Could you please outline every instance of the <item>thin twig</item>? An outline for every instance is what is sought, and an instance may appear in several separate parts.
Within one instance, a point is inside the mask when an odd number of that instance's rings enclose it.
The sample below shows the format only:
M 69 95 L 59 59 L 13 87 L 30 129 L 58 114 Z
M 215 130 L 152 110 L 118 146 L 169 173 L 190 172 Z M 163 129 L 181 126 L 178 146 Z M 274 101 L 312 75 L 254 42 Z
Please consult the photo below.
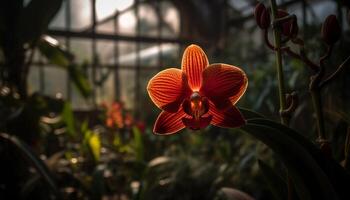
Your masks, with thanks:
M 320 59 L 319 63 L 321 67 L 324 67 L 324 63 L 326 59 L 328 59 L 331 55 L 333 49 L 333 45 L 329 45 L 328 47 L 327 45 L 327 48 L 326 52 Z
M 350 60 L 350 56 L 348 56 L 347 59 L 345 59 L 341 65 L 340 64 L 336 71 L 327 78 L 324 80 L 319 84 L 320 88 L 324 87 L 326 85 L 337 77 L 344 68 L 349 64 Z
M 308 66 L 314 71 L 318 71 L 319 70 L 319 66 L 314 63 L 310 60 L 309 60 L 303 51 L 300 51 L 304 53 L 299 54 L 295 53 L 294 51 L 290 50 L 289 46 L 288 48 L 285 48 L 284 51 L 289 55 L 294 58 L 298 59 L 303 62 Z

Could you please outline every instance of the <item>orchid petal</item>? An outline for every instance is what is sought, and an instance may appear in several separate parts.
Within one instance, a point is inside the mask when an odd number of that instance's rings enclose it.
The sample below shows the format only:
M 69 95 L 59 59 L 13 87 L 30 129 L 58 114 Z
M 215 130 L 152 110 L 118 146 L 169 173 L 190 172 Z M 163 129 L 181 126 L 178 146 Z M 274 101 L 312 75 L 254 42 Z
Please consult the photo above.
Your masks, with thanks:
M 203 71 L 203 83 L 201 88 L 199 92 L 210 99 L 215 105 L 218 109 L 223 110 L 231 105 L 236 103 L 244 93 L 246 89 L 248 84 L 248 80 L 244 72 L 239 68 L 231 65 L 223 64 L 212 64 Z
M 233 128 L 242 126 L 246 123 L 245 120 L 240 112 L 235 106 L 231 105 L 230 107 L 223 111 L 216 108 L 216 106 L 211 102 L 210 101 L 210 106 L 208 114 L 213 116 L 211 123 L 211 124 L 219 127 L 228 128 Z
M 199 46 L 195 45 L 190 45 L 185 49 L 182 60 L 182 69 L 187 76 L 188 78 L 188 83 L 192 91 L 198 91 L 201 85 L 202 81 L 202 71 L 207 67 L 209 63 L 207 57 L 205 53 Z
M 175 113 L 165 112 L 167 111 L 162 111 L 159 115 L 155 123 L 153 131 L 155 134 L 162 135 L 170 135 L 175 133 L 186 127 L 182 121 L 182 117 L 183 119 L 186 115 L 182 108 L 179 108 L 181 109 L 177 112 Z
M 181 104 L 185 97 L 190 91 L 187 82 L 187 78 L 185 74 L 179 69 L 174 68 L 170 68 L 162 71 L 155 75 L 149 82 L 147 88 L 150 97 L 156 106 L 160 107 L 159 108 L 172 113 L 177 112 Z

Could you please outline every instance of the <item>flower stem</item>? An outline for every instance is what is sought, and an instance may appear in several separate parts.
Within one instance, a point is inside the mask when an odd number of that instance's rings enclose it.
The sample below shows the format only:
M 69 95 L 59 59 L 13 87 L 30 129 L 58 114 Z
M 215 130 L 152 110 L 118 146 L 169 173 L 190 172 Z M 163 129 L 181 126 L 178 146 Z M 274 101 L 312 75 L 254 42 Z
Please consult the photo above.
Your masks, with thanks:
M 321 97 L 319 88 L 309 91 L 311 92 L 312 100 L 316 115 L 317 121 L 317 127 L 319 135 L 318 136 L 318 140 L 321 144 L 325 139 L 326 137 L 325 134 L 325 130 L 323 120 L 323 115 Z
M 288 126 L 289 122 L 288 118 L 286 115 L 282 115 L 283 111 L 287 108 L 286 101 L 286 95 L 284 82 L 284 78 L 282 60 L 281 39 L 281 33 L 280 26 L 275 26 L 273 29 L 274 37 L 274 41 L 276 60 L 276 64 L 278 80 L 279 86 L 278 84 L 279 93 L 280 109 L 279 111 L 281 119 L 281 123 Z M 278 18 L 277 13 L 278 12 L 276 2 L 275 0 L 270 0 L 271 7 L 272 13 L 272 20 L 274 21 Z M 292 200 L 293 186 L 292 182 L 287 169 L 288 179 L 287 183 L 288 195 L 288 200 Z
M 279 85 L 278 86 L 279 92 L 280 112 L 280 113 L 284 110 L 286 109 L 286 101 L 285 90 L 284 79 L 282 62 L 281 41 L 281 31 L 279 26 L 275 26 L 273 30 L 274 34 L 274 45 L 276 49 L 275 48 L 276 62 L 278 81 Z M 272 13 L 272 19 L 275 20 L 278 18 L 277 15 L 277 8 L 276 1 L 274 0 L 270 0 Z M 282 115 L 281 116 L 281 120 L 282 124 L 287 125 L 288 125 L 288 119 Z

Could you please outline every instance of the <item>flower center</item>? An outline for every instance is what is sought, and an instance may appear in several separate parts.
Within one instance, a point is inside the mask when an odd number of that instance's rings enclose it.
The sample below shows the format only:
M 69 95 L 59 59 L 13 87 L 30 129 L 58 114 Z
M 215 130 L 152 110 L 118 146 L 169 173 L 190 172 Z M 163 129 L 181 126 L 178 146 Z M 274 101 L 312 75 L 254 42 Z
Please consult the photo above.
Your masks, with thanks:
M 190 112 L 193 117 L 197 120 L 199 120 L 200 117 L 207 112 L 208 112 L 208 107 L 209 107 L 207 98 L 203 97 L 197 92 L 193 92 L 191 96 L 190 97 Z

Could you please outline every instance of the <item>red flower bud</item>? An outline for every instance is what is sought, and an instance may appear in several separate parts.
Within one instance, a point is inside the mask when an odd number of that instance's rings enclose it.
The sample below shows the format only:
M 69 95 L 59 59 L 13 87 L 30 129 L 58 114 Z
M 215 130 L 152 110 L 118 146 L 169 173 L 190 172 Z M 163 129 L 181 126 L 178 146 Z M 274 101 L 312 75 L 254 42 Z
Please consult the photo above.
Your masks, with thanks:
M 258 3 L 255 8 L 254 15 L 258 26 L 262 29 L 267 29 L 269 27 L 270 23 L 270 16 L 268 11 L 264 5 L 265 4 L 259 3 Z
M 292 20 L 292 22 L 290 30 L 290 37 L 292 38 L 296 38 L 298 34 L 299 28 L 297 23 L 297 19 L 296 18 Z
M 296 19 L 289 19 L 281 24 L 281 31 L 282 35 L 287 36 L 285 37 L 295 38 L 297 35 L 299 30 L 298 26 L 297 21 Z M 289 13 L 283 10 L 279 9 L 277 14 L 278 18 L 282 18 L 288 16 L 289 14 Z
M 321 36 L 323 40 L 324 40 L 326 44 L 331 45 L 332 45 L 340 38 L 341 30 L 340 25 L 335 15 L 329 15 L 325 20 L 323 24 L 322 23 Z

